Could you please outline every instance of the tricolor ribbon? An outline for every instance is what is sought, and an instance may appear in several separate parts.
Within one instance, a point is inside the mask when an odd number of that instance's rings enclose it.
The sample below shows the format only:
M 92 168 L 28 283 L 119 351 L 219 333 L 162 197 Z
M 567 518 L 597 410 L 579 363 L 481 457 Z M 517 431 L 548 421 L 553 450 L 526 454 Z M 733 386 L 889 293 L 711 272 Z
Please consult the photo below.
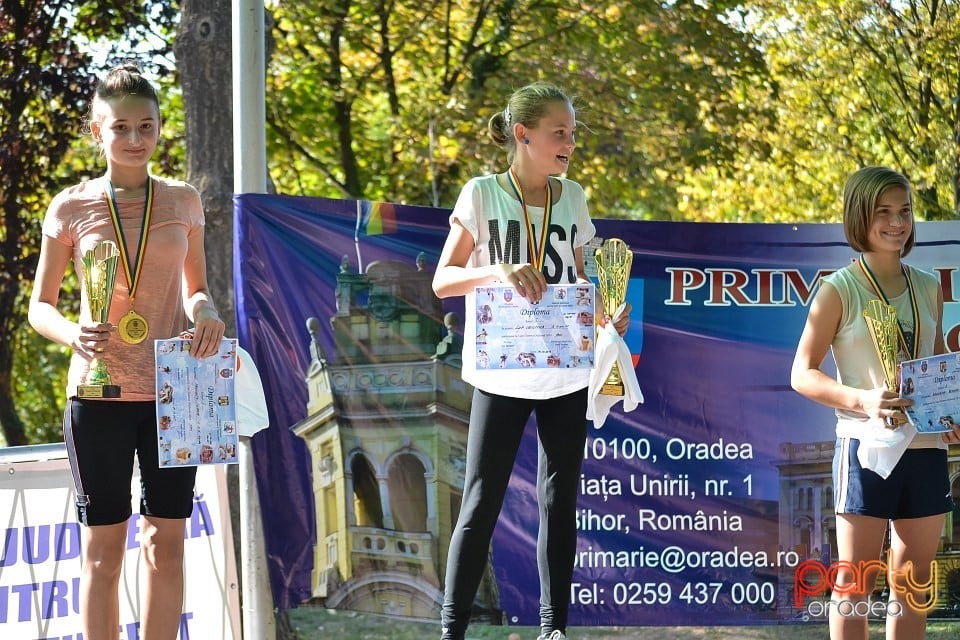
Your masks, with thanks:
M 901 269 L 906 281 L 910 300 L 910 306 L 912 311 L 914 331 L 912 345 L 907 339 L 903 326 L 898 317 L 897 321 L 898 335 L 901 346 L 910 359 L 919 359 L 920 331 L 919 311 L 911 276 L 905 266 L 901 262 Z M 865 258 L 861 255 L 858 262 L 862 272 L 878 296 L 889 306 L 890 302 L 880 286 L 878 281 L 866 262 Z
M 144 208 L 135 261 L 131 261 L 125 238 L 122 229 L 119 212 L 112 183 L 108 179 L 107 186 L 107 200 L 114 229 L 117 234 L 120 259 L 128 283 L 130 300 L 132 307 L 143 266 L 152 212 L 154 189 L 153 179 L 148 177 L 146 188 Z M 134 265 L 132 271 L 130 265 Z
M 552 209 L 552 190 L 548 176 L 546 187 L 546 200 L 541 232 L 539 241 L 535 243 L 533 226 L 531 222 L 518 178 L 511 167 L 507 173 L 508 181 L 520 203 L 523 213 L 525 225 L 527 230 L 528 246 L 531 262 L 536 269 L 541 270 L 544 262 L 549 225 Z

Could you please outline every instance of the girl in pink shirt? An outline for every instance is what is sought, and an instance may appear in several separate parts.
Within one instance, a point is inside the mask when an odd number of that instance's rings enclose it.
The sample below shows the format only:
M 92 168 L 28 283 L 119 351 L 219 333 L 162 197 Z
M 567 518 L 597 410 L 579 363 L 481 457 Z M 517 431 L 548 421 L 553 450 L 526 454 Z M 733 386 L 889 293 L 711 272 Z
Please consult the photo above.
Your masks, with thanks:
M 127 542 L 127 522 L 132 513 L 130 492 L 134 454 L 139 461 L 141 481 L 140 520 L 146 583 L 140 633 L 145 640 L 176 639 L 183 602 L 183 549 L 185 520 L 192 513 L 195 467 L 159 468 L 156 435 L 154 340 L 175 337 L 193 325 L 191 354 L 200 359 L 216 353 L 225 328 L 208 291 L 204 253 L 203 212 L 198 192 L 187 183 L 152 177 L 147 167 L 158 143 L 161 126 L 157 93 L 134 64 L 112 68 L 98 85 L 90 110 L 90 131 L 108 161 L 105 176 L 67 188 L 52 200 L 44 220 L 41 252 L 29 308 L 29 322 L 42 335 L 73 350 L 67 393 L 69 399 L 64 419 L 64 436 L 76 486 L 78 519 L 87 526 L 82 561 L 80 606 L 86 640 L 116 640 L 119 633 L 119 580 Z M 105 240 L 120 247 L 116 277 L 106 323 L 93 319 L 82 263 L 83 255 Z M 65 317 L 57 307 L 63 279 L 72 261 L 82 285 L 80 317 L 76 322 Z M 89 397 L 88 372 L 94 359 L 104 362 L 110 376 L 108 391 L 120 386 L 120 397 Z

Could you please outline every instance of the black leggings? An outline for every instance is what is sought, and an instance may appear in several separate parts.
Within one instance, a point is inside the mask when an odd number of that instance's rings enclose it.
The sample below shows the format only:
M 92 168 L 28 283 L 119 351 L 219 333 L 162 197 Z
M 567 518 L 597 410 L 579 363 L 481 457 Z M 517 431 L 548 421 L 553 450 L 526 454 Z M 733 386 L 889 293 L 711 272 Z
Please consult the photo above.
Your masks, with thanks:
M 539 509 L 539 526 L 537 542 L 537 561 L 541 585 L 540 604 L 541 630 L 545 634 L 566 628 L 577 536 L 575 515 L 586 430 L 587 389 L 583 389 L 567 395 L 544 400 L 532 400 L 501 396 L 475 390 L 472 403 L 467 445 L 465 479 L 461 511 L 451 539 L 446 569 L 445 596 L 442 610 L 443 640 L 461 640 L 466 632 L 472 607 L 485 566 L 493 531 L 501 509 L 525 425 L 531 412 L 535 412 L 538 436 L 537 494 Z

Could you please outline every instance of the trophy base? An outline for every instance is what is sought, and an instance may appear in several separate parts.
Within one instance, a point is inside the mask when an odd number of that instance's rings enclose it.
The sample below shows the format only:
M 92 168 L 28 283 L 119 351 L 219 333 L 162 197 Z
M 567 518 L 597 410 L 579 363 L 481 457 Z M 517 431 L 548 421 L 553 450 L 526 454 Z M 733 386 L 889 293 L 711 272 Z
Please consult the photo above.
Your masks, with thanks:
M 599 391 L 600 395 L 619 396 L 625 396 L 625 386 L 621 383 L 609 383 L 609 382 L 602 385 Z
M 120 385 L 109 384 L 105 385 L 85 384 L 77 385 L 77 398 L 105 398 L 109 399 L 121 397 L 121 389 Z
M 895 430 L 899 429 L 905 425 L 909 423 L 909 421 L 906 417 L 892 416 L 888 416 L 883 420 L 885 428 L 891 430 Z

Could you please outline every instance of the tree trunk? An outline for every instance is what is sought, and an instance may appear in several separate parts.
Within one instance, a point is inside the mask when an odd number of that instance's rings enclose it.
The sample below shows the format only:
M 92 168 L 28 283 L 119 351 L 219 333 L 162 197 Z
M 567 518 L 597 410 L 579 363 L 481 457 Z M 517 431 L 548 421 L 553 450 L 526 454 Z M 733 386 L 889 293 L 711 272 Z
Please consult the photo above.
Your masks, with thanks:
M 17 446 L 29 444 L 25 431 L 25 426 L 16 409 L 13 380 L 15 338 L 17 327 L 26 321 L 23 303 L 18 304 L 20 281 L 13 273 L 6 277 L 0 276 L 0 337 L 0 428 L 7 446 Z M 9 248 L 13 243 L 1 242 L 6 258 L 2 261 L 5 265 L 14 264 L 18 271 L 23 269 L 25 261 L 15 262 Z M 12 226 L 15 232 L 19 219 L 8 214 L 6 227 L 8 234 Z M 30 260 L 31 266 L 35 262 Z
M 7 446 L 17 446 L 29 444 L 26 435 L 24 425 L 16 410 L 11 382 L 11 376 L 5 372 L 0 378 L 0 423 Z
M 183 93 L 185 124 L 187 171 L 186 180 L 198 188 L 203 199 L 206 222 L 205 232 L 207 272 L 209 288 L 222 318 L 227 325 L 226 336 L 236 335 L 232 282 L 233 161 L 232 118 L 231 4 L 216 0 L 184 0 L 181 5 L 181 22 L 173 45 Z
M 226 336 L 236 336 L 233 282 L 233 186 L 234 182 L 233 149 L 231 4 L 220 0 L 184 0 L 181 4 L 181 22 L 173 45 L 182 88 L 184 105 L 187 169 L 186 180 L 199 190 L 203 200 L 206 220 L 205 247 L 209 288 L 226 327 Z M 228 484 L 235 555 L 239 567 L 242 560 L 239 551 L 240 536 L 238 507 L 239 501 L 237 469 L 233 464 L 228 470 Z M 292 640 L 296 638 L 285 611 L 277 611 L 277 640 Z

